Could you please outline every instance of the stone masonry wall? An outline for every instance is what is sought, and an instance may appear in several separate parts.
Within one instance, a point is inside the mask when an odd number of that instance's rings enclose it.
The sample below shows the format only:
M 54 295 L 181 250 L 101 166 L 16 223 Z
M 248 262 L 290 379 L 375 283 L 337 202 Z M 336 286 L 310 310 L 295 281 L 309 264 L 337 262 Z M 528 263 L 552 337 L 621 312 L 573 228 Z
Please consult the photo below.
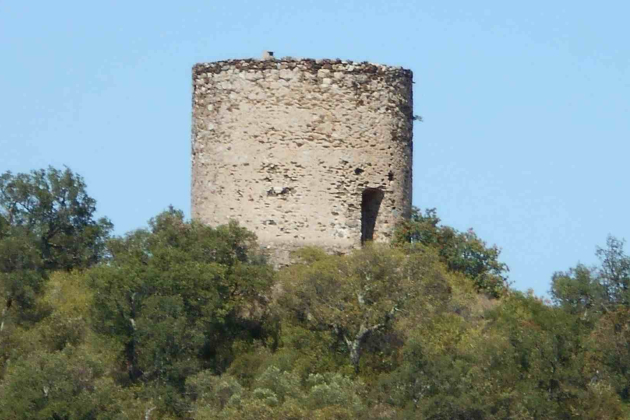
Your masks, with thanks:
M 232 218 L 256 233 L 260 244 L 268 249 L 276 264 L 288 263 L 288 252 L 304 245 L 320 246 L 331 252 L 344 253 L 359 246 L 364 240 L 389 241 L 396 222 L 402 217 L 409 217 L 411 208 L 412 164 L 412 72 L 398 67 L 337 60 L 262 60 L 244 59 L 198 64 L 193 67 L 192 201 L 193 218 L 212 225 L 225 224 Z

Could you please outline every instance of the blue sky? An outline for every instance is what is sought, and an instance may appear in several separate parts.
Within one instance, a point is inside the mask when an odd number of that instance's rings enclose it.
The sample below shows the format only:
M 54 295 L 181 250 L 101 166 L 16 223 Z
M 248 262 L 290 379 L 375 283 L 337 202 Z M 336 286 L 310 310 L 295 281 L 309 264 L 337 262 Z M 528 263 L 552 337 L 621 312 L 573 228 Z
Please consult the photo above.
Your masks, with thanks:
M 472 227 L 482 238 L 501 247 L 517 289 L 547 293 L 552 273 L 581 263 L 595 263 L 595 246 L 604 244 L 607 234 L 630 239 L 627 159 L 630 154 L 630 48 L 627 18 L 630 14 L 630 3 L 619 1 L 586 2 L 426 1 L 181 1 L 28 2 L 0 0 L 0 171 L 22 172 L 44 167 L 66 165 L 84 176 L 102 214 L 112 218 L 118 234 L 144 225 L 148 219 L 171 204 L 189 213 L 191 68 L 195 62 L 259 56 L 264 49 L 282 56 L 363 60 L 411 68 L 415 79 L 415 113 L 423 116 L 425 122 L 416 124 L 414 139 L 414 205 L 436 208 L 444 223 L 462 230 Z

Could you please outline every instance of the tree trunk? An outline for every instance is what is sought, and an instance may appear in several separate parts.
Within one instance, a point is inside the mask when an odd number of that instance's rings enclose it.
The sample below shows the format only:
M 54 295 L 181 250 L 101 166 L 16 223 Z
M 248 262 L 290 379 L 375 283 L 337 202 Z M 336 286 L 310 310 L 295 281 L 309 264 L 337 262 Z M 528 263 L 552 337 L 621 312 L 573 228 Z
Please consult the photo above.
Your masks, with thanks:
M 4 319 L 7 311 L 6 306 L 4 309 L 3 307 L 2 313 L 0 316 L 0 333 L 3 331 L 4 327 Z
M 5 318 L 8 310 L 11 306 L 12 300 L 13 299 L 9 298 L 6 303 L 0 315 L 0 333 L 3 331 L 5 323 Z
M 360 325 L 359 331 L 356 335 L 352 340 L 348 338 L 344 334 L 344 340 L 348 349 L 350 354 L 350 358 L 351 362 L 355 369 L 355 373 L 359 373 L 359 366 L 362 349 L 362 345 L 365 340 L 372 332 L 381 328 L 385 325 L 382 324 L 378 324 L 366 329 L 364 325 Z
M 356 339 L 347 343 L 349 349 L 351 362 L 355 369 L 355 373 L 359 373 L 359 367 L 361 352 L 361 341 Z

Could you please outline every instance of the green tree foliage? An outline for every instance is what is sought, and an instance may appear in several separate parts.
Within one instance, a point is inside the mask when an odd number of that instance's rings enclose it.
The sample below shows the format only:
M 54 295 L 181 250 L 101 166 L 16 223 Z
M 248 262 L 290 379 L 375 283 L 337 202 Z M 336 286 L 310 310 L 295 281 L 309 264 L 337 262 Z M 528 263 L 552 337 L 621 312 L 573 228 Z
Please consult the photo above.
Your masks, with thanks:
M 630 307 L 630 257 L 624 254 L 624 241 L 608 236 L 606 248 L 597 248 L 596 254 L 600 260 L 600 266 L 590 268 L 580 264 L 566 272 L 556 272 L 552 279 L 551 295 L 555 303 L 564 309 L 576 313 L 581 313 L 584 318 L 590 315 L 610 312 L 620 307 Z
M 110 243 L 111 257 L 107 264 L 93 269 L 89 274 L 90 284 L 94 291 L 93 316 L 94 327 L 101 333 L 116 339 L 124 348 L 123 359 L 132 382 L 140 381 L 183 388 L 184 379 L 205 366 L 220 372 L 231 362 L 230 343 L 237 338 L 252 339 L 262 335 L 261 321 L 264 315 L 265 295 L 269 290 L 272 280 L 272 270 L 250 252 L 255 248 L 254 235 L 233 224 L 216 229 L 197 223 L 184 221 L 182 212 L 171 209 L 152 219 L 148 230 L 138 230 L 122 238 L 115 239 Z
M 322 419 L 352 419 L 367 418 L 367 407 L 365 403 L 366 387 L 362 382 L 340 374 L 311 374 L 303 383 L 299 377 L 289 372 L 282 372 L 274 367 L 270 367 L 261 374 L 250 388 L 243 387 L 233 378 L 225 375 L 220 377 L 211 375 L 206 371 L 191 378 L 187 383 L 187 388 L 194 401 L 193 405 L 196 419 L 202 420 L 219 419 Z
M 33 321 L 39 318 L 35 305 L 36 299 L 40 293 L 47 277 L 47 272 L 43 269 L 42 256 L 33 245 L 34 240 L 32 235 L 26 230 L 8 228 L 0 239 L 0 293 L 2 293 L 2 307 L 0 311 L 0 335 L 4 329 L 8 319 L 12 318 L 19 323 Z
M 133 393 L 120 387 L 105 375 L 108 368 L 104 362 L 85 349 L 68 347 L 62 351 L 51 353 L 37 352 L 20 359 L 10 367 L 5 379 L 0 386 L 0 419 L 106 419 L 123 418 L 126 411 L 131 415 L 135 412 L 138 417 L 142 411 L 133 400 Z
M 623 249 L 624 245 L 624 241 L 611 236 L 607 238 L 607 244 L 606 248 L 598 248 L 596 254 L 599 258 L 601 262 L 601 267 L 599 270 L 599 281 L 604 289 L 605 293 L 605 299 L 608 304 L 616 306 L 630 306 L 630 257 L 625 254 Z
M 393 244 L 421 244 L 436 249 L 442 262 L 452 271 L 462 273 L 472 280 L 478 289 L 494 297 L 498 297 L 505 293 L 508 269 L 507 265 L 499 261 L 500 249 L 495 246 L 488 247 L 475 233 L 472 229 L 465 232 L 460 232 L 451 227 L 441 225 L 435 209 L 427 209 L 424 214 L 417 208 L 413 208 L 411 218 L 399 224 L 394 236 Z
M 351 363 L 357 372 L 364 345 L 370 336 L 388 331 L 399 314 L 421 303 L 419 299 L 426 290 L 431 290 L 436 298 L 449 296 L 449 286 L 442 271 L 436 265 L 431 252 L 404 253 L 401 249 L 394 249 L 373 245 L 356 252 L 347 258 L 322 255 L 306 257 L 305 263 L 296 265 L 285 271 L 282 285 L 284 292 L 280 305 L 291 311 L 296 319 L 303 319 L 306 325 L 316 330 L 328 330 L 344 344 Z
M 0 290 L 5 301 L 0 315 L 0 334 L 10 316 L 17 322 L 32 322 L 43 315 L 35 312 L 35 299 L 41 291 L 50 271 L 86 268 L 98 262 L 104 255 L 104 245 L 112 226 L 106 218 L 95 220 L 95 200 L 88 195 L 83 179 L 68 169 L 61 171 L 51 167 L 45 170 L 33 171 L 29 174 L 21 173 L 15 175 L 9 172 L 0 175 Z
M 440 224 L 434 210 L 418 213 L 398 230 L 394 246 L 370 245 L 347 256 L 332 256 L 312 247 L 297 253 L 298 262 L 275 273 L 258 252 L 254 235 L 234 223 L 214 228 L 185 220 L 182 213 L 171 208 L 152 219 L 148 227 L 108 240 L 109 222 L 93 220 L 94 202 L 86 195 L 83 179 L 69 171 L 48 170 L 2 176 L 0 206 L 0 282 L 3 298 L 0 332 L 0 418 L 15 419 L 352 419 L 622 419 L 630 417 L 630 259 L 623 251 L 624 242 L 611 237 L 604 248 L 596 250 L 601 262 L 597 268 L 580 265 L 552 276 L 553 306 L 531 295 L 508 290 L 498 248 L 488 246 L 471 231 L 462 233 Z
M 516 293 L 486 313 L 483 319 L 467 319 L 450 314 L 441 315 L 415 331 L 405 345 L 404 360 L 400 367 L 381 379 L 381 399 L 400 408 L 406 418 L 463 419 L 608 418 L 624 418 L 623 408 L 611 387 L 604 384 L 593 384 L 582 373 L 584 354 L 582 343 L 583 336 L 570 315 L 546 306 L 539 300 Z
M 579 264 L 569 271 L 556 273 L 552 280 L 551 294 L 554 301 L 561 309 L 575 315 L 583 323 L 589 325 L 590 333 L 586 342 L 588 350 L 584 374 L 590 378 L 592 383 L 602 386 L 611 386 L 625 402 L 630 402 L 630 366 L 629 362 L 630 334 L 628 328 L 630 321 L 629 313 L 630 309 L 630 258 L 623 252 L 624 242 L 609 235 L 605 248 L 597 248 L 596 254 L 600 260 L 600 266 L 590 268 Z
M 11 325 L 4 331 L 0 355 L 3 362 L 0 384 L 0 418 L 15 419 L 69 419 L 124 418 L 125 413 L 138 417 L 142 415 L 144 402 L 139 400 L 132 389 L 125 389 L 116 383 L 115 346 L 91 333 L 89 322 L 89 308 L 92 302 L 92 293 L 87 286 L 83 273 L 53 272 L 36 304 L 47 309 L 48 316 L 36 324 L 27 328 Z
M 25 229 L 35 240 L 33 244 L 42 258 L 43 268 L 51 270 L 62 269 L 84 268 L 95 264 L 103 254 L 105 241 L 113 225 L 105 218 L 94 220 L 96 201 L 86 193 L 86 185 L 82 178 L 67 168 L 62 171 L 51 167 L 45 170 L 32 171 L 29 175 L 22 173 L 14 175 L 9 171 L 0 176 L 0 214 L 7 224 L 14 229 Z
M 564 310 L 580 317 L 584 320 L 588 320 L 598 317 L 604 309 L 605 300 L 605 289 L 598 279 L 596 270 L 592 269 L 579 263 L 575 268 L 572 268 L 565 272 L 555 272 L 552 278 L 552 287 L 551 294 L 555 303 Z
M 621 307 L 601 317 L 593 329 L 589 337 L 589 353 L 585 371 L 593 383 L 602 384 L 608 384 L 613 387 L 621 398 L 626 402 L 630 401 L 630 308 Z

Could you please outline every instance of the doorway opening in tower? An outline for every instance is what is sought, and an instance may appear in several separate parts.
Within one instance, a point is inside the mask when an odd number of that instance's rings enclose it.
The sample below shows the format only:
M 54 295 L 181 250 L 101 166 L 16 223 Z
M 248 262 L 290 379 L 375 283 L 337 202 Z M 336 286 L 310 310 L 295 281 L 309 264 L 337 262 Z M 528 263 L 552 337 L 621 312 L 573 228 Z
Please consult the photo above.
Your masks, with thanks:
M 361 244 L 363 245 L 366 241 L 373 241 L 375 228 L 379 210 L 384 196 L 384 192 L 376 188 L 368 188 L 363 191 L 361 207 Z

